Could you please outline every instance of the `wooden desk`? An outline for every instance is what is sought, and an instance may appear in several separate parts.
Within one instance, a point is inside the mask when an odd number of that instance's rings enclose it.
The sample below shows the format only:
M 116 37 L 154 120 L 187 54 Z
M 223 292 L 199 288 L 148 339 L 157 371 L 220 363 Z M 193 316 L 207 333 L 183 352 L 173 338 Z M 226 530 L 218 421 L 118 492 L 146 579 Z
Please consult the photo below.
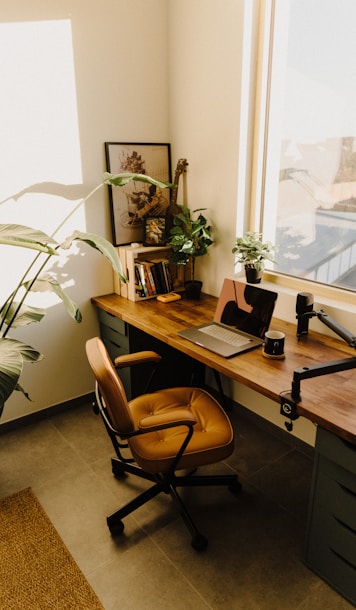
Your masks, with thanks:
M 214 315 L 217 298 L 204 294 L 199 301 L 182 300 L 167 304 L 161 303 L 154 299 L 137 302 L 130 301 L 115 294 L 111 294 L 93 298 L 92 302 L 97 307 L 154 337 L 211 368 L 245 385 L 259 393 L 279 403 L 280 393 L 291 389 L 293 373 L 296 368 L 354 356 L 355 351 L 338 338 L 332 338 L 310 331 L 307 336 L 298 341 L 296 335 L 296 325 L 273 318 L 270 327 L 286 333 L 285 360 L 270 360 L 262 357 L 262 347 L 229 359 L 223 358 L 178 336 L 177 332 L 187 327 L 211 320 Z M 303 416 L 351 443 L 356 444 L 356 369 L 301 381 L 301 401 L 297 407 L 298 415 Z
M 356 370 L 350 370 L 301 381 L 301 400 L 297 406 L 297 414 L 319 424 L 316 439 L 314 469 L 305 547 L 305 563 L 356 606 L 356 538 L 356 404 L 355 400 L 356 380 Z M 174 349 L 213 369 L 245 385 L 279 404 L 281 392 L 290 392 L 294 370 L 302 367 L 356 356 L 354 350 L 337 338 L 331 338 L 311 331 L 298 342 L 296 335 L 296 325 L 273 319 L 270 328 L 282 330 L 286 335 L 285 360 L 270 360 L 263 357 L 261 347 L 227 360 L 178 336 L 177 332 L 187 327 L 213 319 L 217 301 L 214 297 L 203 295 L 200 301 L 181 300 L 168 304 L 160 303 L 154 299 L 136 303 L 112 294 L 91 299 L 94 304 L 106 318 L 108 313 L 126 324 L 139 336 L 139 350 L 146 337 L 158 339 L 166 350 Z M 175 361 L 177 351 L 173 351 Z M 140 331 L 147 333 L 141 336 Z

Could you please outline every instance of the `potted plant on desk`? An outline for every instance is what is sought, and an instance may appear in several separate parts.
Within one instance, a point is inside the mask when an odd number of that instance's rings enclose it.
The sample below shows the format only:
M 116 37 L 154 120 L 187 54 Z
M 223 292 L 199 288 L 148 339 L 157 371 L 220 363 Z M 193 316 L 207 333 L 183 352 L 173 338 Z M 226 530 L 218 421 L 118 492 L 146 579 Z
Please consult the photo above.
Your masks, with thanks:
M 209 246 L 213 244 L 211 233 L 211 228 L 208 224 L 207 219 L 200 213 L 207 208 L 196 209 L 191 212 L 189 208 L 183 205 L 178 205 L 179 212 L 173 215 L 173 225 L 170 231 L 170 239 L 169 244 L 172 248 L 172 252 L 171 262 L 176 265 L 186 265 L 190 264 L 191 276 L 190 280 L 185 281 L 185 286 L 187 298 L 199 298 L 202 286 L 202 282 L 195 279 L 195 262 L 196 258 L 207 254 Z
M 247 231 L 244 236 L 236 238 L 236 241 L 232 251 L 235 255 L 235 261 L 244 265 L 247 283 L 257 283 L 261 282 L 262 277 L 265 266 L 265 259 L 275 263 L 274 254 L 273 254 L 276 249 L 270 241 L 262 242 L 262 234 L 254 231 Z

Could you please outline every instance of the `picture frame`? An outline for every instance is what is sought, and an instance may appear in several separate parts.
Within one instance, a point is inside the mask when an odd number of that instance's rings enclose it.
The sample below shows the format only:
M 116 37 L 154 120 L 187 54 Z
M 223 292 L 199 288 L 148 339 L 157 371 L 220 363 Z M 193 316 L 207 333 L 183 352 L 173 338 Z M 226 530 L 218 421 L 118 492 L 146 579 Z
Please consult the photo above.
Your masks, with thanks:
M 166 246 L 166 216 L 149 216 L 144 218 L 143 245 L 146 246 Z
M 132 181 L 123 187 L 116 187 L 108 186 L 109 194 L 110 211 L 112 227 L 112 238 L 114 246 L 143 242 L 145 226 L 143 221 L 147 217 L 164 217 L 170 204 L 170 188 L 163 189 L 138 181 Z M 171 182 L 171 152 L 169 143 L 140 143 L 118 142 L 105 142 L 105 154 L 107 171 L 112 174 L 117 174 L 130 172 L 140 174 L 146 174 L 155 179 L 165 182 Z

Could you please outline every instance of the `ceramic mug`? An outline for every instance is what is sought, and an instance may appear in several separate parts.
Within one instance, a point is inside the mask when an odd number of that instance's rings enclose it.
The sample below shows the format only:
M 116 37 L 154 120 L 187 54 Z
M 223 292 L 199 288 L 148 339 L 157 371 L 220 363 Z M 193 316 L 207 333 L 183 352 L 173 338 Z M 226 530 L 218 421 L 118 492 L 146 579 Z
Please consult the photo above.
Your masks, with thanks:
M 267 357 L 282 358 L 284 357 L 284 351 L 285 335 L 282 331 L 270 330 L 265 333 L 264 346 L 264 353 Z

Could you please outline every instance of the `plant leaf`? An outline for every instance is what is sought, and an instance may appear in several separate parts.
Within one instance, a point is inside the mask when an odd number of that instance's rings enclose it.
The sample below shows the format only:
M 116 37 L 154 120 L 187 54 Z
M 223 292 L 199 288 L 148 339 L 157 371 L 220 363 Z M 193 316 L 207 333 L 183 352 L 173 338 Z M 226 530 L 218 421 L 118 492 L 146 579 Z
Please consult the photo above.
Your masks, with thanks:
M 99 235 L 91 233 L 86 233 L 78 231 L 74 231 L 72 235 L 65 240 L 65 242 L 60 246 L 65 249 L 69 248 L 74 241 L 77 240 L 81 241 L 87 244 L 91 247 L 101 252 L 109 261 L 114 269 L 120 277 L 120 281 L 126 282 L 127 280 L 123 273 L 120 258 L 114 246 L 103 237 Z
M 113 175 L 113 174 L 106 172 L 104 174 L 104 184 L 121 187 L 126 185 L 131 181 L 139 181 L 151 184 L 157 186 L 162 189 L 167 188 L 176 188 L 176 186 L 168 182 L 163 182 L 152 178 L 144 174 L 129 173 L 125 173 Z
M 38 250 L 51 255 L 58 255 L 57 251 L 48 244 L 50 243 L 56 245 L 56 241 L 45 233 L 26 226 L 13 224 L 0 224 L 0 244 L 10 245 Z
M 0 338 L 0 416 L 1 416 L 5 402 L 15 389 L 23 392 L 25 396 L 29 399 L 28 395 L 24 391 L 18 384 L 18 380 L 21 374 L 24 360 L 35 362 L 43 358 L 42 354 L 22 342 L 11 339 Z
M 34 322 L 40 322 L 43 317 L 45 316 L 46 310 L 42 308 L 38 308 L 30 306 L 23 304 L 17 313 L 15 318 L 12 322 L 11 326 L 14 328 L 22 327 Z M 19 304 L 14 301 L 7 310 L 6 303 L 5 304 L 3 310 L 6 310 L 5 323 L 9 324 Z M 0 311 L 0 318 L 2 317 Z
M 38 292 L 54 292 L 62 301 L 69 315 L 77 322 L 82 322 L 82 316 L 80 311 L 77 305 L 72 301 L 68 295 L 63 289 L 55 277 L 48 274 L 46 274 L 38 278 L 37 278 L 31 287 L 31 291 Z M 26 289 L 31 283 L 31 281 L 23 283 Z

